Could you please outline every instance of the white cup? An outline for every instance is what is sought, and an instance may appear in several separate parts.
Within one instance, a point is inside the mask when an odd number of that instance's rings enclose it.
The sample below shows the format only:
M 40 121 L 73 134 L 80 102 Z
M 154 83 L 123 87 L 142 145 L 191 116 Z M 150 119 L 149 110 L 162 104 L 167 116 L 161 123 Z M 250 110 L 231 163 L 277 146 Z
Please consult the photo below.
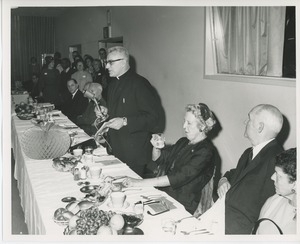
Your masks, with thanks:
M 81 149 L 74 149 L 73 152 L 74 156 L 82 156 L 83 152 L 83 150 Z
M 123 192 L 112 192 L 110 197 L 111 197 L 112 206 L 115 208 L 122 208 L 124 204 L 126 197 L 125 193 Z
M 89 174 L 92 179 L 99 179 L 102 171 L 102 168 L 99 166 L 93 166 L 89 167 Z

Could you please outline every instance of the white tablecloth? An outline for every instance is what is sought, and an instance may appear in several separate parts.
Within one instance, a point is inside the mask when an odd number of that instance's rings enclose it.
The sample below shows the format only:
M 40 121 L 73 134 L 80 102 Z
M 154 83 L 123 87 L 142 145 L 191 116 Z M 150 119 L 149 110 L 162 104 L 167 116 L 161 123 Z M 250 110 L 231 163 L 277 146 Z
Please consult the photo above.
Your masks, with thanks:
M 30 121 L 22 120 L 13 115 L 12 118 L 12 144 L 15 160 L 15 169 L 14 176 L 17 181 L 21 199 L 21 204 L 23 208 L 28 229 L 30 234 L 56 236 L 56 237 L 63 236 L 64 227 L 56 224 L 52 219 L 54 211 L 58 208 L 67 206 L 60 200 L 67 196 L 72 196 L 79 199 L 84 197 L 84 194 L 80 192 L 80 187 L 73 179 L 73 175 L 68 172 L 58 172 L 52 166 L 52 160 L 32 160 L 25 155 L 20 144 L 19 140 L 25 130 L 34 125 Z M 176 220 L 190 215 L 183 206 L 165 193 L 152 187 L 140 188 L 126 190 L 127 200 L 130 204 L 128 208 L 123 211 L 133 212 L 133 203 L 143 199 L 140 195 L 161 195 L 174 204 L 175 208 L 165 213 L 155 216 L 148 215 L 145 209 L 144 220 L 140 227 L 144 232 L 145 235 L 150 235 L 155 238 L 165 235 L 161 227 L 161 220 L 167 218 L 171 218 Z M 102 171 L 104 175 L 118 176 L 123 175 L 134 177 L 138 177 L 128 166 L 117 159 L 113 156 L 104 156 L 100 157 L 95 157 L 95 161 L 117 160 L 118 164 L 107 166 L 103 166 Z M 182 235 L 180 230 L 191 230 L 205 227 L 212 230 L 211 221 L 216 222 L 215 219 L 206 218 L 206 221 L 200 221 L 193 218 L 182 221 L 177 227 L 177 234 Z M 76 143 L 89 139 L 85 133 L 78 129 L 78 133 Z M 56 123 L 71 123 L 62 113 L 59 117 L 55 117 Z M 104 210 L 110 210 L 105 201 L 101 207 Z M 93 180 L 88 179 L 93 184 L 97 184 L 97 180 Z

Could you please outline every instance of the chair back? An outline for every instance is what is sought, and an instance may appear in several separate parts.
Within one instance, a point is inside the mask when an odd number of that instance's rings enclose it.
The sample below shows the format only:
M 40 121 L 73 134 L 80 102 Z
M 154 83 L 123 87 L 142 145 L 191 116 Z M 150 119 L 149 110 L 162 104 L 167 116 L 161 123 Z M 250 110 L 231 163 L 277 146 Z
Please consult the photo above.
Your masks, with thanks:
M 213 204 L 213 191 L 215 171 L 217 169 L 214 169 L 214 171 L 213 175 L 209 181 L 204 187 L 201 192 L 201 198 L 200 200 L 197 208 L 193 215 L 194 215 L 194 217 L 198 218 L 210 208 Z

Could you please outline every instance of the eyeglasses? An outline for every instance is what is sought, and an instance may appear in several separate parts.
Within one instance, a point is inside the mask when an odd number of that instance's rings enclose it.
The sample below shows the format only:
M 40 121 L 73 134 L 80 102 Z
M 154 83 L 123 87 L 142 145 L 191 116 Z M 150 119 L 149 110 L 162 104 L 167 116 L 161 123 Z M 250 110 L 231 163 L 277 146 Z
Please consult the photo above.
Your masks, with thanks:
M 110 65 L 111 65 L 115 62 L 123 60 L 124 59 L 118 59 L 114 60 L 109 60 L 105 61 L 105 65 L 109 64 Z

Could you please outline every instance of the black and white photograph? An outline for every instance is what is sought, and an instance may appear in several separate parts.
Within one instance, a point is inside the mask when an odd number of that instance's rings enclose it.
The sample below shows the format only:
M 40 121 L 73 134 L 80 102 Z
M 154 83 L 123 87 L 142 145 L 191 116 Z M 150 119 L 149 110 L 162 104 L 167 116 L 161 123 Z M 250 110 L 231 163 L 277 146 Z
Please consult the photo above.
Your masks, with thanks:
M 1 0 L 1 40 L 2 156 L 2 237 L 3 243 L 56 242 L 93 242 L 154 243 L 158 242 L 267 243 L 300 243 L 300 225 L 297 217 L 298 183 L 297 151 L 299 128 L 299 88 L 297 84 L 297 35 L 299 27 L 299 5 L 296 0 L 226 1 L 183 0 L 165 1 L 76 0 L 72 1 Z

